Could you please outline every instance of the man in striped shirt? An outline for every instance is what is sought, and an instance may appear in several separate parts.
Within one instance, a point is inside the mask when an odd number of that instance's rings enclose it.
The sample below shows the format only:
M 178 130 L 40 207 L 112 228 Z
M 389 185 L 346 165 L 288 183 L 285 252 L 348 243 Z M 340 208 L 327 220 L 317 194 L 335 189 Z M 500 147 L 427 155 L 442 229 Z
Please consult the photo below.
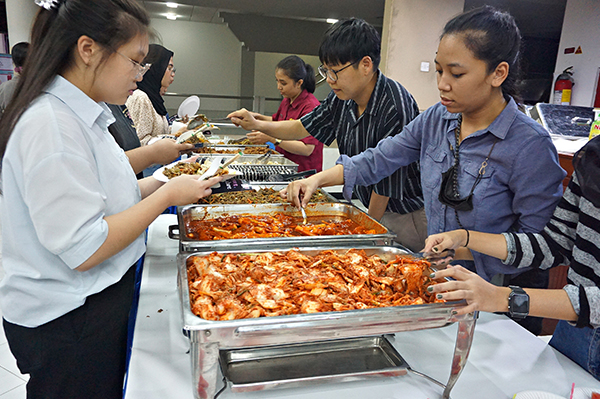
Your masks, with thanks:
M 410 93 L 400 84 L 384 76 L 378 68 L 380 57 L 380 36 L 372 26 L 359 18 L 337 22 L 327 31 L 319 50 L 319 57 L 323 65 L 318 69 L 333 90 L 325 100 L 310 113 L 298 120 L 273 122 L 260 119 L 260 115 L 244 110 L 237 111 L 227 116 L 236 124 L 248 130 L 258 130 L 276 138 L 297 140 L 310 135 L 329 146 L 337 139 L 340 154 L 352 156 L 374 147 L 384 138 L 398 134 L 419 112 L 416 102 Z M 373 186 L 354 186 L 354 191 L 371 216 L 384 224 L 398 235 L 396 241 L 415 252 L 420 250 L 427 235 L 425 210 L 418 161 L 396 171 Z

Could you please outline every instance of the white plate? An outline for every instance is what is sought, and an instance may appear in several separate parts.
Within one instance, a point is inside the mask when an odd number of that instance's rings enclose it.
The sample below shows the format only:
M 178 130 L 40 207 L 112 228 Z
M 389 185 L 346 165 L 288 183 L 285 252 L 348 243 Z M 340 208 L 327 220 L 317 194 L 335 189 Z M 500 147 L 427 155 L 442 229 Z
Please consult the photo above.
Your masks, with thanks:
M 178 163 L 183 161 L 176 161 L 168 165 L 163 166 L 155 171 L 152 176 L 157 180 L 163 182 L 167 182 L 170 180 L 163 173 L 164 170 L 170 168 L 174 166 Z M 202 180 L 206 174 L 213 173 L 220 166 L 222 157 L 215 157 L 214 161 L 218 161 L 212 163 L 208 170 L 201 176 Z M 229 173 L 223 176 L 223 181 L 242 175 L 242 172 L 228 168 Z
M 180 105 L 178 109 L 177 115 L 181 118 L 187 115 L 191 117 L 197 113 L 200 104 L 200 100 L 198 96 L 193 95 L 185 99 Z

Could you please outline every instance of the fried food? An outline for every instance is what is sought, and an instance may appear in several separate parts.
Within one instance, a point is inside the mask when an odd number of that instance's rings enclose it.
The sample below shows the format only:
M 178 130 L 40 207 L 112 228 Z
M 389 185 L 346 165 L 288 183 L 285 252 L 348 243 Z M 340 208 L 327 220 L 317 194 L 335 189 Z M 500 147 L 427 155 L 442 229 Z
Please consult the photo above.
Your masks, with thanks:
M 385 261 L 378 255 L 367 256 L 364 250 L 350 249 L 345 254 L 327 249 L 312 257 L 294 250 L 283 253 L 270 252 L 254 254 L 222 254 L 215 252 L 207 256 L 192 256 L 187 259 L 187 269 L 191 311 L 205 320 L 227 320 L 309 313 L 410 305 L 443 302 L 427 291 L 428 286 L 437 283 L 428 277 L 431 272 L 428 262 L 398 255 L 392 261 Z
M 211 165 L 211 161 L 207 161 L 202 163 L 194 162 L 179 162 L 171 168 L 165 168 L 162 173 L 169 179 L 185 174 L 194 175 L 201 175 L 205 173 L 209 169 Z M 217 171 L 214 176 L 219 176 L 228 174 L 229 172 L 228 168 L 224 168 Z
M 202 198 L 198 202 L 198 204 L 266 204 L 287 203 L 287 201 L 281 198 L 278 191 L 277 191 L 272 188 L 262 188 L 256 191 L 252 190 L 229 192 L 215 194 Z M 313 193 L 309 202 L 315 203 L 332 202 L 325 194 L 320 191 Z

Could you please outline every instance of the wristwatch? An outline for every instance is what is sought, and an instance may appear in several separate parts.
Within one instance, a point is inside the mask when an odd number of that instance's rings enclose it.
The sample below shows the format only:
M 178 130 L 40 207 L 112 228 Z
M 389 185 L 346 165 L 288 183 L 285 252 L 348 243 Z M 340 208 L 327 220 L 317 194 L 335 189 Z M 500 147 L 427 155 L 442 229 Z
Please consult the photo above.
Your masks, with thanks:
M 277 146 L 281 144 L 282 140 L 280 139 L 276 139 L 274 144 Z
M 529 312 L 529 296 L 521 287 L 515 286 L 509 286 L 511 292 L 508 297 L 508 312 L 511 318 L 518 319 L 522 319 L 528 316 Z

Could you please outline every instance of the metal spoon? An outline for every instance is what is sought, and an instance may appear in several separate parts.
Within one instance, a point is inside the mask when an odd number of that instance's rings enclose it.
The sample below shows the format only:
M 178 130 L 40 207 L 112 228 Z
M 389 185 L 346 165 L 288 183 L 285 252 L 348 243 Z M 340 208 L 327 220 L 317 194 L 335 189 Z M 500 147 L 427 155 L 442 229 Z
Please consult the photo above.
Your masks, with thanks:
M 302 205 L 303 195 L 301 194 L 299 195 L 300 209 L 301 213 L 303 217 L 303 223 L 304 225 L 307 224 L 307 216 L 304 208 Z
M 300 207 L 300 210 L 303 217 L 303 223 L 304 225 L 307 224 L 307 216 L 304 208 L 302 207 Z

